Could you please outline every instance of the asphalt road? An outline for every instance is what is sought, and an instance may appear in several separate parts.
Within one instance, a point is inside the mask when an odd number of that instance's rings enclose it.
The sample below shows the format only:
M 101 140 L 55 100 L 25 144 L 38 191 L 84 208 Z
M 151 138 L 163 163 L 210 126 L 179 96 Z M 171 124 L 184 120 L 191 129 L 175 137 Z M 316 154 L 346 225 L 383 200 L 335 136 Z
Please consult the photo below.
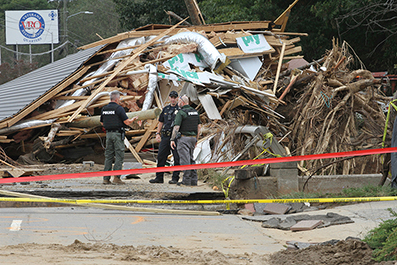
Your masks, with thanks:
M 269 254 L 283 249 L 287 240 L 294 240 L 304 242 L 321 242 L 333 239 L 344 239 L 349 236 L 363 238 L 369 230 L 375 227 L 382 221 L 392 217 L 387 208 L 396 209 L 397 201 L 386 201 L 357 204 L 337 207 L 333 209 L 311 212 L 302 214 L 324 214 L 331 212 L 350 217 L 355 223 L 327 227 L 308 231 L 296 232 L 261 228 L 261 222 L 246 221 L 237 215 L 201 216 L 128 212 L 77 207 L 17 208 L 0 208 L 0 246 L 15 245 L 22 243 L 57 244 L 68 245 L 73 243 L 76 239 L 85 243 L 112 243 L 117 245 L 150 246 L 151 245 L 208 251 L 217 250 L 223 253 L 237 254 L 246 253 Z
M 22 243 L 57 244 L 70 245 L 76 240 L 86 243 L 112 243 L 118 245 L 149 246 L 153 245 L 195 250 L 200 249 L 206 251 L 218 250 L 224 253 L 271 253 L 283 249 L 283 246 L 267 235 L 257 222 L 244 221 L 235 215 L 202 216 L 135 213 L 110 210 L 64 207 L 66 208 L 6 208 L 0 209 L 0 246 L 15 245 Z

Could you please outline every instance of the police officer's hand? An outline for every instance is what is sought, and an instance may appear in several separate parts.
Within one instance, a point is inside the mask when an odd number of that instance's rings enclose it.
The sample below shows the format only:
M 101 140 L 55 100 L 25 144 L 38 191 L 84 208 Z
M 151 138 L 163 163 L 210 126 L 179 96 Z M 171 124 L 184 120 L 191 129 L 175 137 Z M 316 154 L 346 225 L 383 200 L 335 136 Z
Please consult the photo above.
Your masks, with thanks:
M 176 145 L 175 142 L 176 141 L 172 141 L 171 140 L 170 145 L 173 151 L 174 150 L 175 150 Z
M 130 119 L 126 119 L 124 122 L 124 124 L 126 124 L 128 126 L 136 120 L 138 119 L 138 116 L 136 116 Z
M 156 134 L 156 141 L 160 143 L 161 142 L 161 138 L 160 134 Z

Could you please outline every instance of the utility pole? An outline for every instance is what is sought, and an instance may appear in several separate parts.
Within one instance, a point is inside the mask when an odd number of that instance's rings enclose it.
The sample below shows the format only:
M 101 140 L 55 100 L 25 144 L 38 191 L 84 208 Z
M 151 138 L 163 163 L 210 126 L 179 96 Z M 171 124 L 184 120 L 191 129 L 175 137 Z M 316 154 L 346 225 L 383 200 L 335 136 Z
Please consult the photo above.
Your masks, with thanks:
M 67 24 L 67 0 L 63 0 L 64 5 L 63 8 L 63 15 L 64 31 L 64 40 L 67 41 L 68 41 Z M 65 49 L 66 57 L 68 54 L 68 44 L 65 45 Z

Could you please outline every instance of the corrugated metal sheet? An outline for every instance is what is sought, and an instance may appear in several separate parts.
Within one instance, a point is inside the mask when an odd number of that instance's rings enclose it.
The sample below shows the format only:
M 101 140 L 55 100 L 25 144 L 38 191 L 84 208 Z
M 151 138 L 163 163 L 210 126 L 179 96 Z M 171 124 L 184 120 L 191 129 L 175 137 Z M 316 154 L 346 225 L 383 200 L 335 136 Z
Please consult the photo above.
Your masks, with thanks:
M 74 72 L 97 51 L 103 46 L 98 46 L 85 50 L 83 50 L 35 70 L 31 72 L 6 83 L 0 86 L 0 121 L 1 121 L 14 115 L 29 105 L 38 98 Z

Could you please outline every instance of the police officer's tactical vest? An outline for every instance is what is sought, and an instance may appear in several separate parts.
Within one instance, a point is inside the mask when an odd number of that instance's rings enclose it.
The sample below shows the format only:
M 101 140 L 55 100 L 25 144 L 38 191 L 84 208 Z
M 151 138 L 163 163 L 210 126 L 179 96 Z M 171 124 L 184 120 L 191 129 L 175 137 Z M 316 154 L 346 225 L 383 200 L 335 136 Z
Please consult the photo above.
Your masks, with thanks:
M 116 113 L 116 109 L 121 106 L 117 104 L 108 104 L 102 108 L 102 116 L 103 126 L 104 126 L 106 130 L 120 130 L 125 127 L 124 126 L 123 122 Z
M 164 111 L 164 120 L 163 124 L 162 131 L 172 131 L 176 114 L 176 111 L 180 109 L 179 108 L 177 104 L 176 107 L 172 108 L 171 105 L 169 105 L 165 107 L 163 111 Z M 175 109 L 174 110 L 171 114 L 171 109 Z
M 183 119 L 179 130 L 182 134 L 185 132 L 195 132 L 197 135 L 197 129 L 199 122 L 199 115 L 198 111 L 193 108 L 184 108 L 186 109 L 181 109 L 178 111 L 182 111 L 186 113 L 187 115 L 187 117 L 183 117 Z

